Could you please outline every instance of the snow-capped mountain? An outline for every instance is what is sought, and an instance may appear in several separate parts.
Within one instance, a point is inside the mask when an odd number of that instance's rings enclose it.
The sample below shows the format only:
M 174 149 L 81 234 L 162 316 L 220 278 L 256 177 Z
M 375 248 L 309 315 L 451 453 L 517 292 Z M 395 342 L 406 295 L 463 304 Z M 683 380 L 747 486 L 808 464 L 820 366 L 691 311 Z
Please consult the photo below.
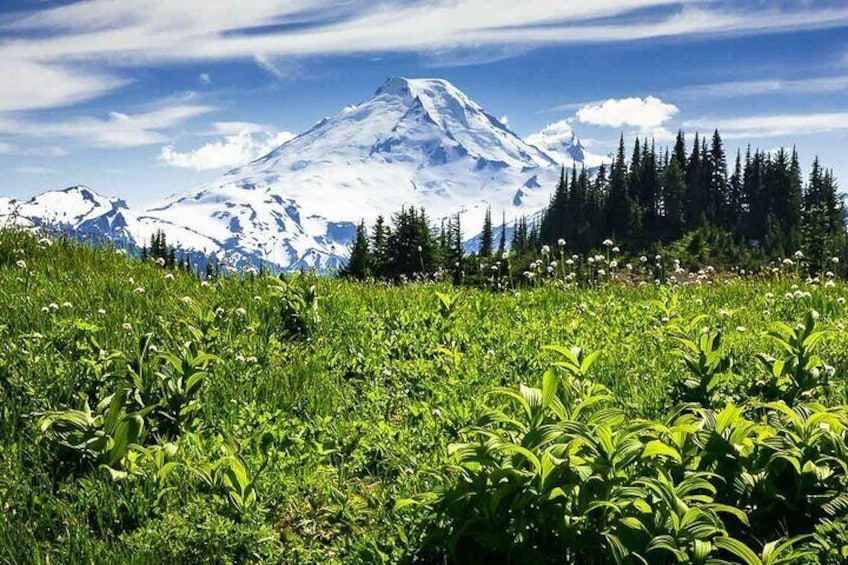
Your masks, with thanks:
M 164 230 L 170 242 L 236 264 L 269 262 L 286 269 L 305 266 L 334 267 L 345 258 L 358 221 L 372 222 L 379 214 L 388 215 L 404 206 L 423 206 L 434 221 L 459 212 L 468 236 L 480 230 L 486 208 L 490 206 L 496 219 L 503 211 L 509 220 L 539 212 L 547 203 L 558 178 L 561 160 L 539 147 L 524 141 L 449 82 L 443 80 L 392 78 L 382 85 L 371 98 L 322 121 L 256 161 L 227 172 L 218 181 L 184 195 L 174 196 L 148 209 L 131 212 L 122 201 L 100 196 L 83 187 L 45 193 L 25 203 L 0 202 L 0 216 L 16 206 L 18 216 L 34 225 L 51 222 L 69 225 L 80 231 L 92 230 L 122 239 L 128 235 L 143 244 L 158 229 Z
M 566 167 L 581 167 L 594 168 L 611 161 L 610 157 L 594 154 L 586 150 L 581 141 L 577 137 L 568 121 L 564 120 L 550 124 L 540 131 L 527 137 L 527 142 L 544 151 Z
M 0 225 L 11 224 L 22 227 L 65 226 L 80 234 L 101 234 L 114 239 L 133 239 L 127 222 L 133 222 L 134 218 L 123 200 L 101 195 L 84 186 L 74 186 L 65 189 L 45 192 L 25 201 L 7 198 L 0 199 Z

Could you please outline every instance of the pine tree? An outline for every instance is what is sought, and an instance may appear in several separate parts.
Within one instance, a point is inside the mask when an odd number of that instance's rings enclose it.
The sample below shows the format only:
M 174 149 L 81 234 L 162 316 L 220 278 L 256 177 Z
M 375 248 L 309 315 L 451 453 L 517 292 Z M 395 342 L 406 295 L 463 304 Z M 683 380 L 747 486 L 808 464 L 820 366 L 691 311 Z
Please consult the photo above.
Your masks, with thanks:
M 364 220 L 357 225 L 355 233 L 354 240 L 350 253 L 350 257 L 346 265 L 341 269 L 340 276 L 363 280 L 369 275 L 369 268 L 372 262 L 369 249 L 367 229 Z
M 627 229 L 630 224 L 631 208 L 630 201 L 628 197 L 627 178 L 627 168 L 623 135 L 621 135 L 618 152 L 612 167 L 609 184 L 609 191 L 606 208 L 607 216 L 606 228 L 610 231 L 610 235 L 622 237 L 627 237 Z
M 485 214 L 483 228 L 480 237 L 480 242 L 478 252 L 479 257 L 486 258 L 490 257 L 493 251 L 494 240 L 491 213 L 491 208 L 488 207 Z
M 499 240 L 497 256 L 500 259 L 505 252 L 506 248 L 506 222 L 505 211 L 502 215 L 502 224 L 501 224 Z

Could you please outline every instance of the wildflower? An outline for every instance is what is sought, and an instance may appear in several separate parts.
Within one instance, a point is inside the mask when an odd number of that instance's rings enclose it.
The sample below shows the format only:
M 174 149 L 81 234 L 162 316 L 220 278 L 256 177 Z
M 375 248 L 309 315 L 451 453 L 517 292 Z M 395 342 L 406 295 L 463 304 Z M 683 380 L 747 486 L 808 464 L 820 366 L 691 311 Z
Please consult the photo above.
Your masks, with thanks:
M 185 296 L 181 299 L 183 303 L 187 304 L 191 304 L 192 302 L 192 298 L 188 296 Z
M 589 257 L 587 261 L 590 264 L 594 264 L 595 260 L 594 257 Z
M 834 274 L 832 271 L 827 271 L 825 274 L 826 278 L 834 278 L 835 275 Z
M 98 314 L 102 316 L 105 316 L 106 314 L 106 310 L 101 308 L 102 309 L 98 309 Z
M 554 272 L 554 267 L 555 266 L 551 265 L 547 267 L 547 272 L 550 274 Z
M 617 246 L 616 246 L 612 248 L 612 252 L 614 253 L 618 253 L 620 252 L 620 248 Z
M 610 269 L 614 269 L 618 267 L 618 264 L 616 260 L 612 260 L 609 265 Z
M 625 267 L 628 271 L 632 271 L 633 269 L 633 265 L 631 263 L 627 263 L 625 266 Z
M 783 265 L 787 266 L 791 266 L 795 264 L 794 263 L 791 259 L 787 258 L 782 261 Z
M 259 302 L 262 300 L 262 297 L 258 295 L 257 295 L 255 296 L 254 297 L 254 301 Z
M 504 251 L 502 255 L 502 259 L 504 260 L 508 260 L 509 258 L 509 251 Z
M 67 308 L 72 308 L 72 303 L 71 303 L 67 301 L 65 302 L 63 302 L 62 307 Z
M 769 292 L 765 294 L 765 296 L 767 299 L 771 299 L 774 298 L 774 294 L 771 292 Z
M 600 276 L 604 276 L 606 275 L 606 271 L 602 269 L 599 269 L 598 271 L 598 275 Z
M 731 313 L 728 310 L 724 309 L 720 309 L 719 314 L 723 317 L 730 317 Z
M 132 331 L 132 325 L 129 323 L 125 323 L 121 326 L 127 331 Z
M 420 245 L 416 247 L 418 248 L 417 249 L 420 254 L 423 250 L 422 246 Z
M 499 265 L 492 265 L 491 268 L 492 271 L 497 271 L 499 267 L 497 266 Z
M 614 243 L 611 239 L 605 239 L 602 243 L 603 246 L 607 247 L 611 247 L 615 244 Z
M 838 264 L 840 261 L 839 257 L 833 257 L 832 259 L 832 263 L 834 264 Z
M 54 310 L 54 311 L 59 309 L 59 308 L 58 304 L 54 303 L 50 303 L 49 306 L 50 309 Z
M 156 263 L 161 267 L 164 267 L 166 263 L 165 259 L 160 257 L 156 259 Z
M 546 256 L 550 254 L 551 248 L 550 250 L 550 246 L 546 245 L 543 245 L 541 249 L 541 253 Z
M 648 259 L 647 257 L 643 255 L 643 256 L 640 257 L 640 262 L 643 263 L 647 263 Z
M 571 266 L 574 264 L 574 260 L 570 259 L 569 259 L 565 261 L 566 265 Z
M 564 247 L 566 244 L 566 240 L 561 238 L 557 241 L 559 247 Z
M 16 266 L 22 269 L 26 269 L 27 266 L 25 261 L 21 259 L 17 261 L 16 262 Z
M 550 265 L 552 268 L 556 268 L 558 266 L 558 262 L 556 261 L 552 261 Z
M 844 305 L 846 301 L 847 300 L 843 297 L 838 297 L 837 299 L 837 303 L 841 305 Z
M 825 283 L 825 287 L 828 288 L 834 288 L 836 285 L 834 281 L 833 280 L 829 280 Z
M 145 293 L 146 292 L 144 287 L 136 287 L 133 292 L 140 295 Z
M 746 330 L 746 328 L 744 326 L 740 325 L 736 327 L 736 330 L 739 332 L 745 332 Z
M 39 244 L 48 246 L 52 246 L 53 242 L 53 241 L 46 237 L 43 237 L 37 241 Z
M 130 277 L 128 280 L 128 281 L 130 285 L 134 285 L 135 283 L 134 278 Z
M 658 254 L 658 255 L 655 256 L 655 260 L 656 262 L 660 262 L 662 260 L 662 256 Z
M 44 313 L 48 313 L 50 312 L 50 308 L 47 306 L 45 306 L 41 308 L 41 311 Z
M 797 259 L 803 259 L 804 257 L 804 255 L 802 251 L 799 250 L 795 252 L 794 257 Z
M 236 314 L 242 317 L 246 316 L 246 311 L 244 308 L 240 307 L 235 310 L 235 312 Z
M 172 280 L 174 279 L 174 275 L 171 273 L 167 273 L 164 278 L 166 279 L 164 280 Z
M 203 287 L 207 287 L 209 286 L 209 282 L 206 280 L 205 280 L 201 282 L 200 286 Z

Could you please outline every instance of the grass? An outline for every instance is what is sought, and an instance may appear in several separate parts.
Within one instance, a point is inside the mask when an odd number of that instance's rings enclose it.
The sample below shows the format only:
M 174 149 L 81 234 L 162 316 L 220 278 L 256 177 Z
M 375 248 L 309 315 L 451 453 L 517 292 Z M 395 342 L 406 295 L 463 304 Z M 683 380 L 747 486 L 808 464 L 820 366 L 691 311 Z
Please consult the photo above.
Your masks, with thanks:
M 690 373 L 679 356 L 681 332 L 720 331 L 736 363 L 724 398 L 743 403 L 764 370 L 757 353 L 780 354 L 780 347 L 764 336 L 774 321 L 797 322 L 813 309 L 821 314 L 817 327 L 828 331 L 818 352 L 835 371 L 818 397 L 830 406 L 846 405 L 846 284 L 810 285 L 789 278 L 728 280 L 709 285 L 628 287 L 615 285 L 583 290 L 542 287 L 500 294 L 440 285 L 389 286 L 302 275 L 283 282 L 273 277 L 225 277 L 210 283 L 131 259 L 107 248 L 91 249 L 62 239 L 49 242 L 16 232 L 0 233 L 0 562 L 229 562 L 354 563 L 403 562 L 419 556 L 431 517 L 425 511 L 395 511 L 397 502 L 438 487 L 450 445 L 464 440 L 464 429 L 487 413 L 492 388 L 539 384 L 556 357 L 545 345 L 577 346 L 601 353 L 591 369 L 592 380 L 609 388 L 626 417 L 664 420 L 676 405 L 671 390 Z M 138 447 L 114 463 L 94 446 L 83 452 L 62 426 L 45 426 L 45 415 L 100 402 L 125 387 L 140 366 L 147 392 L 127 401 L 125 417 L 148 408 Z M 177 375 L 201 373 L 197 393 L 178 393 L 161 382 L 164 374 L 177 383 Z M 160 353 L 174 354 L 178 365 L 170 369 L 153 360 Z M 152 401 L 167 397 L 176 408 L 171 412 Z M 200 354 L 210 356 L 189 370 L 185 365 Z M 90 440 L 102 437 L 93 425 Z

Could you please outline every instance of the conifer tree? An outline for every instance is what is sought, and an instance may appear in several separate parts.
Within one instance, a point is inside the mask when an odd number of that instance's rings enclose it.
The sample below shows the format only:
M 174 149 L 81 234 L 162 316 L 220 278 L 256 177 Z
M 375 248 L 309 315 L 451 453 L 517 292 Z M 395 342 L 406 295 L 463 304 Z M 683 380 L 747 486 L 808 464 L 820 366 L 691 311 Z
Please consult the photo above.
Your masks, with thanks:
M 488 207 L 485 214 L 482 232 L 480 236 L 480 242 L 478 251 L 478 255 L 485 258 L 490 257 L 493 251 L 494 239 L 491 212 L 491 208 Z

